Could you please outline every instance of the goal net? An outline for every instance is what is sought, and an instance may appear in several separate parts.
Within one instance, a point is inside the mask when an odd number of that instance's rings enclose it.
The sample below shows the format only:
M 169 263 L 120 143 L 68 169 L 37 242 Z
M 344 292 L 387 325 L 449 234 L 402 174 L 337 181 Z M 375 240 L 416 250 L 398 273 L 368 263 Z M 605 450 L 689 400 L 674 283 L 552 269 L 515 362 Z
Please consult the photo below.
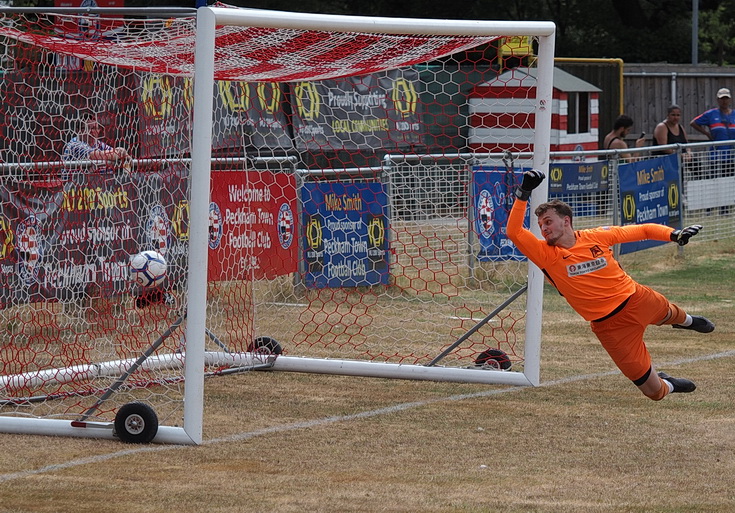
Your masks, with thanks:
M 0 431 L 120 438 L 132 442 L 201 443 L 204 378 L 255 369 L 527 385 L 538 385 L 542 275 L 514 249 L 503 233 L 512 190 L 524 168 L 547 170 L 551 124 L 554 25 L 550 23 L 395 19 L 301 14 L 241 9 L 220 5 L 166 15 L 140 11 L 3 10 L 1 24 L 0 180 L 0 313 L 4 335 L 0 348 Z

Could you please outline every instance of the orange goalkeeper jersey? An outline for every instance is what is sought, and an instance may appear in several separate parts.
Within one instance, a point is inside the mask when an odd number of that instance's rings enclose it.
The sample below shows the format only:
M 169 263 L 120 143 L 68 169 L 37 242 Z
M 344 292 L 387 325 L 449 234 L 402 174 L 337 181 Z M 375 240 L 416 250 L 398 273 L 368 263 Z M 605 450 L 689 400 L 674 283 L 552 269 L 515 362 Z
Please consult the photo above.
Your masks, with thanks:
M 647 224 L 604 227 L 575 231 L 576 243 L 571 249 L 548 245 L 522 226 L 527 202 L 516 199 L 508 219 L 507 236 L 529 259 L 540 268 L 547 278 L 565 298 L 572 308 L 588 321 L 602 318 L 612 311 L 635 292 L 635 282 L 613 257 L 612 246 L 618 243 L 633 242 L 647 239 L 669 241 L 672 228 L 658 224 Z

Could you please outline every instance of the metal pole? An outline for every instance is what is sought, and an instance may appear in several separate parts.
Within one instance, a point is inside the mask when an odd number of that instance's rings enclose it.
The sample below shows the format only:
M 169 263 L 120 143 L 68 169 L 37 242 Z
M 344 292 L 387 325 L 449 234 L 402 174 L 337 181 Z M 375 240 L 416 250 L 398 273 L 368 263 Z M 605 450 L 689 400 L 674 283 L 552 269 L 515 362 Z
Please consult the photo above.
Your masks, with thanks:
M 80 417 L 79 421 L 86 421 L 93 413 L 99 409 L 100 405 L 106 401 L 114 392 L 122 386 L 125 382 L 161 345 L 161 344 L 173 334 L 175 330 L 179 328 L 183 321 L 183 317 L 179 317 L 154 343 L 150 345 L 144 353 L 114 382 L 110 386 L 88 410 Z
M 197 10 L 197 25 L 195 55 L 194 99 L 192 144 L 189 262 L 188 278 L 189 290 L 187 309 L 186 346 L 184 429 L 198 445 L 202 441 L 203 399 L 204 340 L 206 329 L 208 242 L 209 195 L 211 172 L 211 148 L 214 77 L 214 62 L 216 17 L 210 8 L 204 7 Z
M 536 95 L 536 128 L 534 139 L 533 167 L 547 175 L 549 171 L 550 150 L 548 145 L 551 140 L 551 130 L 554 58 L 555 33 L 539 38 L 538 63 Z M 526 330 L 525 335 L 524 374 L 532 385 L 537 386 L 540 382 L 541 336 L 542 328 L 544 275 L 536 265 L 529 261 L 528 268 L 528 280 Z M 537 188 L 530 200 L 529 206 L 532 213 L 538 205 L 548 200 L 548 179 L 543 187 Z M 530 230 L 540 239 L 540 229 L 537 223 L 531 221 Z
M 474 326 L 430 362 L 426 366 L 430 367 L 434 365 L 471 336 L 473 334 L 514 301 L 528 289 L 528 285 L 524 285 L 510 297 Z
M 693 65 L 698 65 L 698 29 L 699 7 L 699 0 L 692 0 L 692 23 L 691 60 Z

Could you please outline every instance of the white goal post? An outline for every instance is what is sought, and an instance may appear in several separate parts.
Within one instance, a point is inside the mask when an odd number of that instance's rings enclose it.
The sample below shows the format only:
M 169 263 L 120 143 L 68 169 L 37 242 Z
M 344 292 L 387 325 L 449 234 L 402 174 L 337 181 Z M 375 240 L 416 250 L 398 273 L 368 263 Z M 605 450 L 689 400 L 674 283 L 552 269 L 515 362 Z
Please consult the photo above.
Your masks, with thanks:
M 179 242 L 186 252 L 177 262 L 185 261 L 185 268 L 174 275 L 182 309 L 174 323 L 170 325 L 170 311 L 157 319 L 158 327 L 148 335 L 149 346 L 142 355 L 121 350 L 117 343 L 106 341 L 94 349 L 100 353 L 109 345 L 115 348 L 109 353 L 122 356 L 106 361 L 87 361 L 87 354 L 77 359 L 71 357 L 51 358 L 52 363 L 59 361 L 69 364 L 61 367 L 42 367 L 48 362 L 26 369 L 19 365 L 12 367 L 22 370 L 0 373 L 0 392 L 16 388 L 23 391 L 46 387 L 63 393 L 52 392 L 48 397 L 56 394 L 75 398 L 74 408 L 84 405 L 80 414 L 68 407 L 59 414 L 40 408 L 27 415 L 16 408 L 18 402 L 34 403 L 35 397 L 8 398 L 3 404 L 11 410 L 7 415 L 0 408 L 0 432 L 107 438 L 123 438 L 115 431 L 121 427 L 97 417 L 95 411 L 100 402 L 105 400 L 131 375 L 139 369 L 149 373 L 145 387 L 170 386 L 159 396 L 167 396 L 181 392 L 182 419 L 174 418 L 178 411 L 166 417 L 173 425 L 159 425 L 153 441 L 163 443 L 200 444 L 203 440 L 204 390 L 205 377 L 214 373 L 226 373 L 228 369 L 245 368 L 389 378 L 412 379 L 526 386 L 537 386 L 540 382 L 541 334 L 544 277 L 538 268 L 528 262 L 526 280 L 524 263 L 511 269 L 512 279 L 506 280 L 503 275 L 505 260 L 490 270 L 479 268 L 475 224 L 480 214 L 466 199 L 474 194 L 473 173 L 497 168 L 506 170 L 507 187 L 511 186 L 520 169 L 530 167 L 548 172 L 552 130 L 553 92 L 555 25 L 551 22 L 527 21 L 443 20 L 345 16 L 284 12 L 234 8 L 219 6 L 201 7 L 196 12 L 195 45 L 190 37 L 170 38 L 178 62 L 166 62 L 166 50 L 158 54 L 156 35 L 148 36 L 147 47 L 136 55 L 136 48 L 125 48 L 125 56 L 111 43 L 69 44 L 60 49 L 44 46 L 46 50 L 72 58 L 113 68 L 117 66 L 131 70 L 183 77 L 181 106 L 190 101 L 191 111 L 180 115 L 187 123 L 189 147 L 133 158 L 133 175 L 138 168 L 174 162 L 178 180 L 185 183 L 187 197 L 171 207 L 176 215 L 187 218 L 188 230 Z M 318 218 L 320 213 L 308 212 L 303 204 L 304 193 L 300 196 L 295 214 L 290 211 L 276 223 L 268 212 L 215 212 L 213 221 L 213 174 L 218 155 L 213 150 L 216 146 L 218 105 L 212 91 L 218 91 L 219 82 L 228 80 L 259 83 L 253 90 L 262 104 L 268 104 L 281 90 L 262 84 L 286 83 L 291 92 L 305 91 L 306 96 L 314 91 L 303 83 L 402 69 L 409 66 L 426 66 L 415 73 L 433 72 L 429 63 L 434 58 L 444 58 L 460 51 L 465 51 L 481 43 L 518 36 L 533 40 L 532 50 L 521 59 L 526 61 L 525 73 L 511 69 L 505 83 L 507 89 L 524 91 L 507 95 L 499 113 L 475 112 L 470 104 L 468 117 L 503 119 L 523 119 L 518 126 L 503 127 L 503 133 L 526 143 L 512 153 L 499 151 L 463 153 L 467 148 L 452 142 L 458 154 L 427 155 L 418 153 L 422 146 L 410 140 L 410 121 L 401 120 L 409 129 L 395 129 L 405 138 L 398 147 L 405 152 L 395 159 L 388 150 L 379 155 L 385 162 L 375 167 L 361 166 L 359 159 L 345 159 L 345 164 L 333 169 L 323 162 L 327 158 L 308 156 L 309 165 L 294 163 L 294 157 L 281 154 L 253 159 L 247 154 L 228 158 L 240 165 L 256 167 L 255 161 L 265 169 L 277 162 L 280 173 L 285 169 L 296 185 L 289 183 L 283 187 L 318 191 L 319 185 L 327 182 L 336 184 L 334 190 L 349 191 L 359 190 L 361 195 L 350 192 L 325 194 L 333 209 L 344 209 L 343 201 L 363 203 L 378 189 L 387 197 L 379 206 L 395 218 L 395 225 L 388 214 L 376 214 L 372 211 L 362 212 L 360 221 L 334 221 L 344 226 L 357 222 L 369 241 L 364 243 L 366 254 L 379 246 L 385 255 L 381 257 L 403 274 L 384 272 L 379 282 L 367 284 L 351 278 L 349 266 L 334 267 L 333 276 L 324 280 L 310 272 L 308 261 L 309 248 L 299 248 L 298 270 L 278 275 L 290 287 L 288 295 L 266 290 L 267 301 L 260 296 L 262 287 L 258 282 L 268 279 L 268 270 L 260 270 L 257 279 L 248 267 L 256 258 L 234 262 L 231 254 L 217 266 L 246 270 L 230 280 L 238 285 L 222 284 L 217 301 L 212 300 L 211 260 L 213 225 L 220 228 L 228 214 L 243 224 L 255 223 L 262 214 L 265 225 L 278 225 L 301 242 L 294 242 L 295 247 L 305 244 L 323 245 L 322 232 L 329 224 L 307 225 L 307 219 Z M 425 37 L 426 41 L 412 42 L 415 57 L 398 56 L 393 60 L 387 59 L 371 67 L 366 63 L 374 61 L 371 56 L 366 57 L 364 69 L 354 57 L 348 65 L 336 57 L 330 68 L 302 79 L 296 71 L 271 75 L 267 72 L 281 62 L 278 56 L 268 65 L 248 76 L 248 69 L 255 66 L 250 58 L 226 53 L 219 45 L 246 27 L 252 28 L 339 34 L 376 35 L 389 38 Z M 435 340 L 442 339 L 441 354 L 432 359 L 431 350 L 423 347 L 407 349 L 406 354 L 386 348 L 373 349 L 364 339 L 382 336 L 379 331 L 366 335 L 371 320 L 385 315 L 395 305 L 395 317 L 406 316 L 406 322 L 422 315 L 436 320 L 438 310 L 455 324 L 436 334 Z M 463 352 L 451 365 L 442 365 L 444 356 L 461 347 L 477 329 L 485 329 L 506 306 L 525 294 L 525 306 L 519 314 L 500 319 L 496 324 L 501 337 L 519 331 L 523 339 L 517 354 L 511 355 L 523 367 L 521 371 L 478 364 L 477 355 L 495 349 L 482 342 Z M 305 326 L 287 332 L 289 340 L 284 340 L 284 353 L 263 354 L 256 343 L 248 343 L 255 335 L 292 321 L 294 317 Z M 226 294 L 230 294 L 226 301 L 246 303 L 244 314 L 226 304 L 219 317 L 242 315 L 247 319 L 222 341 L 217 337 L 223 334 L 212 325 L 211 311 Z M 84 389 L 84 394 L 93 395 L 112 381 L 105 393 L 91 407 L 78 397 L 82 393 L 65 391 L 63 381 L 67 375 L 73 380 L 91 380 L 93 384 Z M 270 320 L 266 329 L 255 329 L 255 303 L 278 300 L 278 318 Z M 145 96 L 141 109 L 150 107 L 156 116 L 171 108 L 172 97 Z M 26 36 L 11 22 L 0 28 L 0 34 L 32 46 L 39 41 Z M 418 101 L 414 90 L 408 87 L 391 100 L 410 111 Z M 144 197 L 157 186 L 146 177 L 133 180 L 134 184 L 124 186 Z M 413 180 L 418 177 L 427 196 L 420 201 L 437 211 L 429 221 L 425 221 Z M 335 133 L 346 126 L 365 128 L 366 132 L 377 126 L 354 117 L 335 121 Z M 336 358 L 334 352 L 308 353 L 312 347 L 323 349 L 333 342 L 339 352 L 343 347 L 355 349 L 355 353 Z M 485 273 L 480 285 L 471 289 L 471 302 L 454 304 L 451 299 L 465 293 L 481 271 Z M 427 323 L 422 327 L 403 335 L 400 340 L 413 337 L 429 337 L 437 324 Z M 492 87 L 492 81 L 484 78 L 461 91 L 463 95 L 479 94 L 480 86 Z M 430 40 L 434 37 L 468 38 L 464 46 L 454 41 L 451 51 L 449 43 L 435 44 Z M 130 416 L 133 431 L 137 428 L 136 422 L 150 420 L 145 410 L 134 410 Z M 332 246 L 338 254 L 345 245 L 363 250 L 363 242 L 353 238 Z M 531 200 L 531 210 L 549 196 L 543 187 Z M 125 313 L 126 309 L 137 311 L 129 303 L 129 294 L 114 307 Z M 246 184 L 240 190 L 235 184 L 232 195 L 252 195 L 254 190 Z M 284 117 L 296 116 L 296 110 L 302 108 L 300 96 Z M 316 308 L 293 304 L 298 298 L 306 296 Z M 347 293 L 329 284 L 345 277 Z M 136 37 L 135 30 L 125 33 L 118 25 L 116 37 Z M 379 94 L 366 94 L 364 101 L 381 101 Z M 408 248 L 412 240 L 425 240 L 425 245 Z M 43 311 L 43 315 L 55 315 L 60 308 L 55 307 Z M 40 46 L 58 43 L 62 38 L 41 41 Z M 445 207 L 442 203 L 449 193 L 455 202 Z M 158 28 L 163 34 L 170 24 L 164 19 Z M 444 260 L 436 264 L 430 258 L 440 252 Z M 183 381 L 176 381 L 167 372 L 183 374 Z M 169 85 L 167 79 L 155 77 L 153 83 Z M 145 68 L 149 54 L 157 67 Z M 437 311 L 429 310 L 422 314 L 423 306 L 430 303 Z M 296 307 L 305 309 L 297 315 L 286 309 Z M 369 147 L 371 140 L 366 135 L 361 148 Z M 386 290 L 392 287 L 395 291 L 381 295 L 375 290 Z M 493 290 L 492 300 L 486 301 L 486 290 Z M 443 180 L 450 175 L 454 185 L 445 185 Z M 146 329 L 145 321 L 135 327 L 139 331 Z M 488 339 L 497 340 L 494 327 Z M 126 335 L 125 341 L 129 343 L 136 333 Z M 335 153 L 344 152 L 348 145 L 335 149 Z M 272 243 L 269 239 L 257 242 L 266 246 Z M 531 228 L 538 236 L 538 227 L 531 223 Z M 21 312 L 12 314 L 18 317 L 31 314 Z M 237 243 L 248 245 L 249 241 L 243 238 Z M 126 76 L 119 83 L 129 83 L 130 78 Z M 400 75 L 394 82 L 406 83 Z M 360 299 L 354 300 L 350 294 L 360 294 Z M 501 200 L 505 201 L 506 192 L 500 192 Z M 83 168 L 91 164 L 74 162 Z M 288 344 L 293 341 L 299 347 L 295 349 Z M 294 226 L 298 226 L 299 233 L 293 234 Z M 227 287 L 239 287 L 236 293 Z M 177 348 L 173 341 L 177 340 L 182 339 Z M 137 397 L 135 389 L 128 396 Z M 324 337 L 326 341 L 317 340 L 317 335 Z M 193 95 L 188 93 L 192 81 Z M 274 179 L 278 172 L 266 176 Z M 346 318 L 354 322 L 347 327 Z M 20 303 L 33 301 L 21 298 Z M 105 380 L 94 384 L 95 378 Z M 427 264 L 420 268 L 417 261 Z M 180 325 L 182 333 L 175 335 Z M 308 292 L 298 295 L 305 287 Z M 103 413 L 111 414 L 112 407 Z M 104 8 L 94 12 L 105 13 Z M 163 228 L 154 224 L 154 230 Z M 162 210 L 170 207 L 163 203 Z M 314 113 L 304 112 L 304 117 Z M 327 326 L 323 333 L 320 326 Z M 504 293 L 506 299 L 498 299 Z M 510 346 L 515 343 L 504 341 Z
M 249 10 L 242 11 L 212 7 L 199 9 L 197 20 L 197 38 L 194 81 L 194 127 L 192 151 L 191 249 L 189 283 L 190 296 L 187 332 L 187 408 L 191 408 L 193 423 L 192 430 L 197 428 L 203 402 L 202 389 L 188 389 L 193 384 L 203 382 L 201 375 L 204 333 L 206 326 L 206 279 L 195 270 L 206 267 L 209 196 L 195 193 L 209 191 L 212 123 L 212 89 L 214 85 L 215 47 L 216 26 L 221 25 L 244 26 L 397 34 L 496 36 L 530 35 L 539 37 L 533 167 L 547 173 L 549 164 L 555 25 L 550 22 L 473 21 L 449 20 L 373 18 Z M 518 385 L 539 385 L 541 322 L 543 299 L 543 274 L 533 265 L 529 265 L 524 373 L 492 372 L 472 376 L 462 370 L 372 362 L 315 359 L 279 356 L 272 368 L 293 371 L 403 378 L 488 382 Z M 531 208 L 546 200 L 546 194 L 542 192 L 533 197 Z M 190 359 L 195 353 L 198 359 Z

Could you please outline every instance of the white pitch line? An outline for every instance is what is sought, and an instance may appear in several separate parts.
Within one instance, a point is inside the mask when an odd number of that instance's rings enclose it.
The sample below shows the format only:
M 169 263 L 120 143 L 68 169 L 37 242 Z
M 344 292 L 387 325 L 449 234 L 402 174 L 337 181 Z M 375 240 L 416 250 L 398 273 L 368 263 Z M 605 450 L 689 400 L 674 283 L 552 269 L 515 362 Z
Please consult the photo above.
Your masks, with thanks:
M 348 415 L 334 416 L 275 426 L 203 441 L 202 445 L 210 445 L 250 439 L 270 434 L 316 427 L 394 413 L 444 402 L 452 402 L 485 397 L 531 389 L 532 387 L 522 386 L 508 387 L 510 388 L 487 390 L 474 393 L 460 394 L 400 404 Z M 82 458 L 66 462 L 23 471 L 5 474 L 0 474 L 0 483 L 88 464 L 93 464 L 124 456 L 139 454 L 193 448 L 187 445 L 147 445 L 106 454 Z M 541 383 L 539 387 L 554 386 L 619 374 L 618 369 L 599 373 L 578 375 Z M 735 356 L 735 350 L 699 356 L 660 364 L 660 368 Z
M 477 319 L 464 317 L 452 316 L 448 316 L 449 319 L 458 320 L 467 320 L 475 322 L 479 322 L 483 320 L 484 319 Z M 487 322 L 495 322 L 495 319 L 491 319 Z

